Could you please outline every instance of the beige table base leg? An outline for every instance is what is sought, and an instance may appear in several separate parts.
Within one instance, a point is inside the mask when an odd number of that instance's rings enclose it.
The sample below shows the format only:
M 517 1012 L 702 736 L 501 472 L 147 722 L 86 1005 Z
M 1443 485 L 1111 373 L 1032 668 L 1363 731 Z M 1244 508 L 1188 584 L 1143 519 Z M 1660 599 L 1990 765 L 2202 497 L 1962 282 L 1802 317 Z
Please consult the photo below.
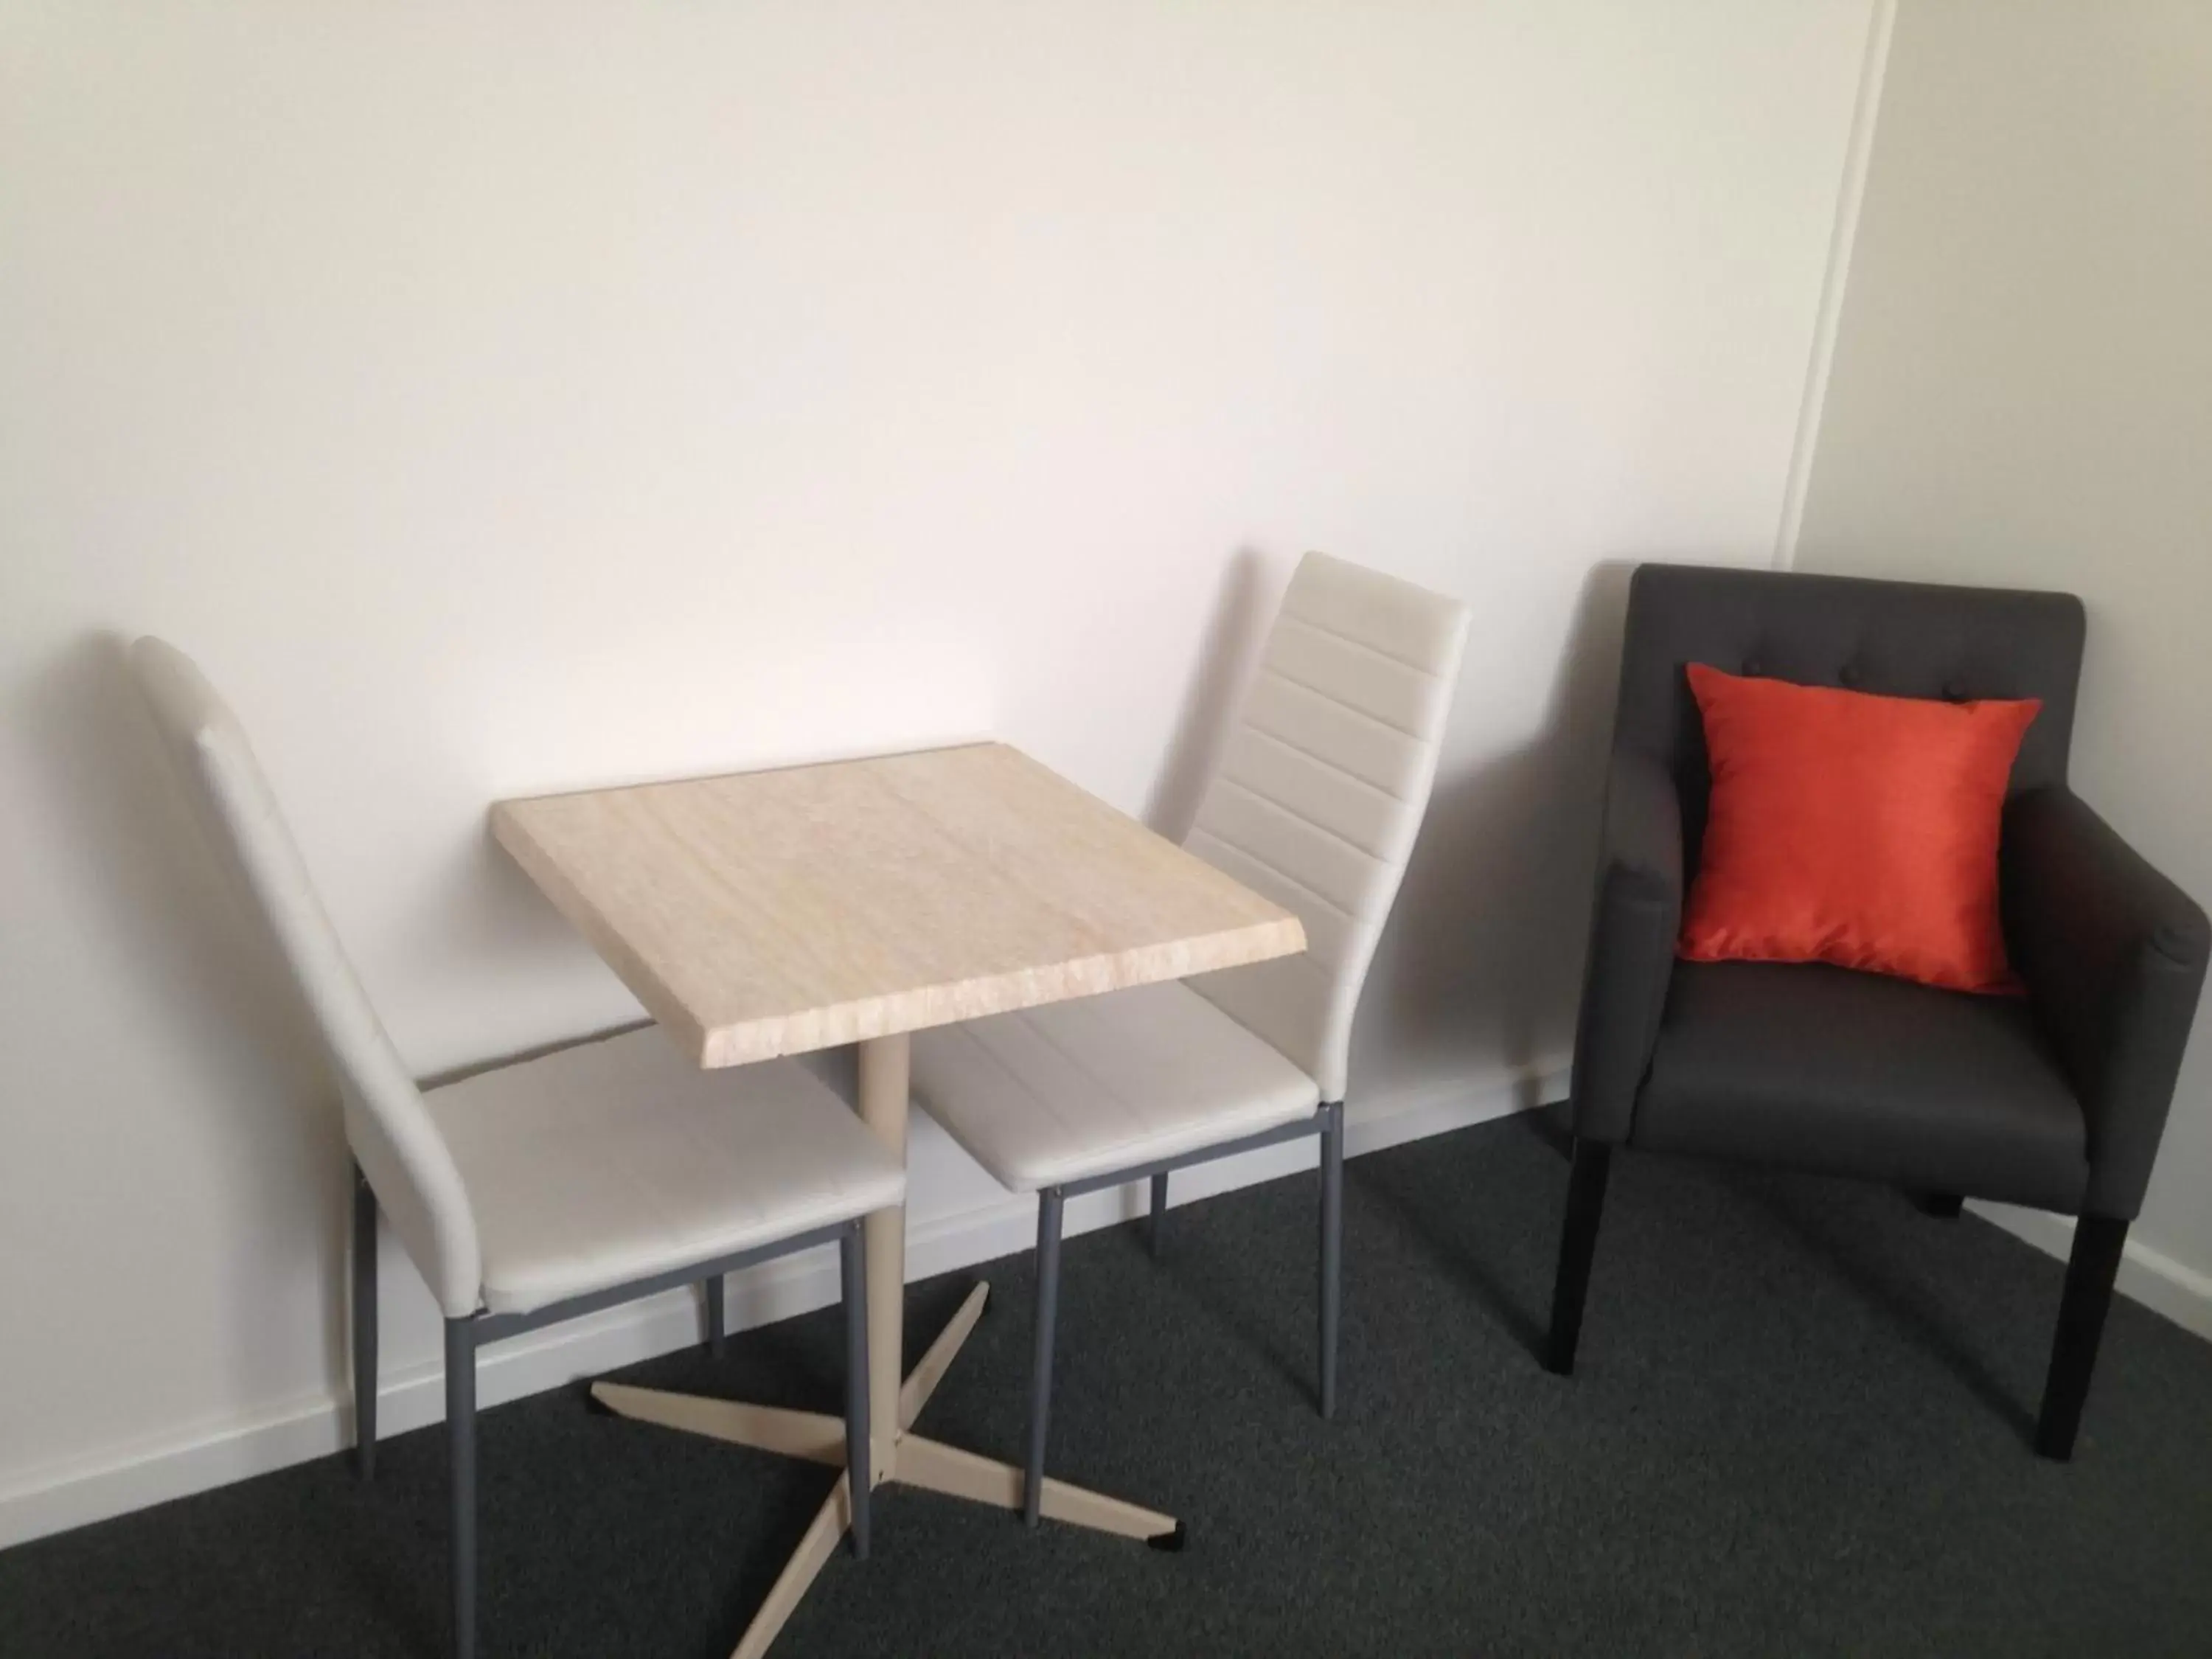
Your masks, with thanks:
M 900 1480 L 904 1484 L 1005 1509 L 1018 1510 L 1023 1503 L 1024 1471 L 1017 1467 L 909 1432 L 902 1441 Z M 1179 1524 L 1172 1516 L 1047 1477 L 1043 1484 L 1040 1510 L 1045 1518 L 1170 1547 L 1170 1539 L 1179 1543 Z
M 905 1380 L 899 1390 L 897 1426 L 902 1434 L 911 1427 L 975 1328 L 987 1304 L 990 1286 L 978 1283 Z
M 617 1415 L 764 1450 L 842 1468 L 845 1460 L 843 1419 L 820 1413 L 604 1382 L 592 1385 L 592 1396 Z
M 732 1659 L 761 1659 L 830 1556 L 850 1522 L 850 1485 L 843 1474 L 811 1523 L 732 1653 Z
M 927 1490 L 1006 1509 L 1020 1508 L 1024 1473 L 1018 1468 L 911 1433 L 910 1426 L 948 1371 L 988 1304 L 988 1286 L 978 1284 L 903 1381 L 900 1375 L 904 1281 L 904 1214 L 896 1209 L 869 1215 L 863 1223 L 868 1301 L 872 1487 L 901 1480 Z M 593 1398 L 620 1416 L 834 1466 L 844 1462 L 842 1417 L 601 1382 L 592 1388 Z M 850 1482 L 842 1473 L 732 1654 L 732 1659 L 761 1659 L 850 1525 Z M 1182 1529 L 1174 1517 L 1048 1478 L 1041 1497 L 1041 1513 L 1052 1520 L 1171 1547 L 1180 1547 Z M 908 1127 L 908 1040 L 901 1034 L 860 1044 L 860 1115 L 903 1160 Z

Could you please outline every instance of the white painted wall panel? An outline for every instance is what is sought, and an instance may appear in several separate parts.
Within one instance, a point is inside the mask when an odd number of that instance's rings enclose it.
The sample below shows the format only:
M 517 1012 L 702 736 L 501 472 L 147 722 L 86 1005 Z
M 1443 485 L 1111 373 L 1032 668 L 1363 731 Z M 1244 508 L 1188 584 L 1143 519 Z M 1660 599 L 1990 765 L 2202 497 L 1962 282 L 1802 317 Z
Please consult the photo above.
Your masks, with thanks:
M 1655 556 L 1763 562 L 1774 542 L 1869 15 L 1867 0 L 1384 5 L 1115 0 L 738 0 L 738 3 L 17 0 L 0 12 L 0 1494 L 342 1392 L 340 1138 L 293 1018 L 187 831 L 114 658 L 115 635 L 155 629 L 194 653 L 239 707 L 396 1041 L 424 1073 L 626 1018 L 630 1000 L 487 841 L 483 809 L 501 794 L 997 732 L 1120 805 L 1176 828 L 1291 560 L 1314 545 L 1469 598 L 1478 621 L 1431 826 L 1369 993 L 1354 1080 L 1370 1097 L 1483 1091 L 1565 1051 L 1580 941 L 1610 605 L 1601 563 Z M 933 1147 L 917 1172 L 917 1224 L 982 1202 L 988 1183 Z M 404 1279 L 389 1296 L 395 1371 L 434 1353 L 428 1301 Z

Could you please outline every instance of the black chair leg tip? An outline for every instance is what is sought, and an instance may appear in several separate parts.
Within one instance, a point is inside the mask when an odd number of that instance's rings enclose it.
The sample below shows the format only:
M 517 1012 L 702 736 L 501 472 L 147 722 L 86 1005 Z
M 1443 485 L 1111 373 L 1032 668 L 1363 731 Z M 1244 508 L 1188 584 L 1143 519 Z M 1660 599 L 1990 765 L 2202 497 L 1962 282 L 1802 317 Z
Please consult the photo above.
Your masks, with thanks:
M 1188 1530 L 1185 1523 L 1179 1520 L 1171 1531 L 1150 1536 L 1146 1540 L 1149 1548 L 1169 1553 L 1181 1553 L 1187 1547 Z

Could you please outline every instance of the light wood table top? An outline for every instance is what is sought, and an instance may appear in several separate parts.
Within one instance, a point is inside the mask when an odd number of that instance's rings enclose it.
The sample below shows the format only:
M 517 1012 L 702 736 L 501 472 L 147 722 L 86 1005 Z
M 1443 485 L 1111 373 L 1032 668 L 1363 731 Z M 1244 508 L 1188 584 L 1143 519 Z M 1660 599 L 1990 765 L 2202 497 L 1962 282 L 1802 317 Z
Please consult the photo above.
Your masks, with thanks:
M 491 811 L 495 835 L 674 1038 L 708 1067 L 747 1063 L 1292 954 L 1306 947 L 1299 920 L 1006 744 L 981 744 L 867 759 L 499 802 Z

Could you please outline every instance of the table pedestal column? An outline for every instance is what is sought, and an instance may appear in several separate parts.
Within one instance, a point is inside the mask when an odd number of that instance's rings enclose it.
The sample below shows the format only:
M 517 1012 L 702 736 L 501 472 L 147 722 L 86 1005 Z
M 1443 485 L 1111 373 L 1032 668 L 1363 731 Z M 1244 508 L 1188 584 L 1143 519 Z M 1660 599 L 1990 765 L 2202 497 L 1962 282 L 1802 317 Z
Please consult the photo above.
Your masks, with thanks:
M 903 1365 L 902 1322 L 904 1283 L 905 1212 L 903 1207 L 870 1213 L 863 1222 L 868 1316 L 872 1484 L 879 1486 L 896 1477 L 896 1441 L 902 1428 L 899 1397 Z M 910 1042 L 907 1033 L 863 1041 L 858 1050 L 858 1109 L 861 1119 L 904 1166 L 906 1163 L 909 1105 Z

